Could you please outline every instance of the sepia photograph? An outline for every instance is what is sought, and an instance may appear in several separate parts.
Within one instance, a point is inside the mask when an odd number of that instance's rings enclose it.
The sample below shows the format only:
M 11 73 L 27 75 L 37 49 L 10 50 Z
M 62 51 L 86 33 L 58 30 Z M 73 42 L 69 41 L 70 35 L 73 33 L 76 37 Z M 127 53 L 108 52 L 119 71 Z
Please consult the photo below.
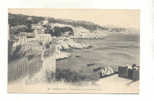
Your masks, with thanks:
M 9 8 L 8 11 L 8 92 L 11 93 L 95 93 L 139 93 L 140 65 L 140 10 L 136 9 L 130 9 L 132 10 L 124 9 L 67 9 L 45 8 Z

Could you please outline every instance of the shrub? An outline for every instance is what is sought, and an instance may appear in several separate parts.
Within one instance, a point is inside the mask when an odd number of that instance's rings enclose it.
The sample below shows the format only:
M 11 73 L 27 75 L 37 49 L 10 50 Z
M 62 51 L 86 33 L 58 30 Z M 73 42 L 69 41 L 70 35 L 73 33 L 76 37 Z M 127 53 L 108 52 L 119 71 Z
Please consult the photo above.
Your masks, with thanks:
M 21 32 L 25 32 L 29 29 L 28 28 L 26 25 L 20 25 L 12 27 L 10 29 L 10 34 L 19 34 Z
M 78 82 L 86 80 L 86 76 L 81 75 L 81 74 L 74 71 L 72 71 L 69 69 L 58 69 L 57 67 L 56 72 L 56 80 L 58 81 L 63 80 L 67 82 Z

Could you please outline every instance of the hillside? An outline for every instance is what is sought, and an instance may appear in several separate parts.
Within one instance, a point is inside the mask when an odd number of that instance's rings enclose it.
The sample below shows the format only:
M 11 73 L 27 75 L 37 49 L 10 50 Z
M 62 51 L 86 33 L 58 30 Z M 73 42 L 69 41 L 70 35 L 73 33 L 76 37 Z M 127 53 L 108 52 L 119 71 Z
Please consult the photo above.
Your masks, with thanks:
M 45 20 L 47 20 L 49 24 L 51 24 L 57 26 L 68 26 L 72 28 L 74 32 L 75 37 L 85 37 L 89 36 L 89 38 L 92 34 L 96 36 L 97 35 L 99 37 L 103 37 L 110 34 L 111 33 L 137 33 L 138 31 L 134 29 L 129 29 L 118 27 L 108 26 L 104 26 L 98 25 L 92 22 L 77 20 L 65 19 L 51 18 L 53 17 L 47 18 L 44 17 L 30 16 L 19 14 L 9 14 L 9 17 L 8 22 L 11 28 L 12 26 L 13 28 L 13 32 L 10 30 L 13 34 L 19 33 L 24 31 L 25 32 L 33 32 L 33 29 L 31 29 L 32 25 L 33 24 L 37 24 Z M 21 28 L 15 28 L 17 27 L 23 27 Z M 23 26 L 21 25 L 25 25 L 25 27 Z

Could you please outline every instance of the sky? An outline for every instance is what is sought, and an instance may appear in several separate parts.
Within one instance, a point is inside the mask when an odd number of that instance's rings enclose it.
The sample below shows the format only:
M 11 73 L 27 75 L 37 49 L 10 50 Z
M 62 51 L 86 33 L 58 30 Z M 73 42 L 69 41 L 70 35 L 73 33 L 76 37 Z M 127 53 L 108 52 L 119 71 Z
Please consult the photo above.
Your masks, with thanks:
M 95 9 L 62 9 L 44 8 L 37 8 L 39 9 L 33 8 L 17 9 L 13 8 L 15 9 L 8 9 L 9 14 L 10 13 L 17 14 L 21 14 L 37 16 L 50 17 L 66 19 L 79 20 L 81 20 L 90 21 L 100 25 L 110 26 L 121 27 L 130 28 L 134 28 L 139 29 L 140 23 L 140 14 L 139 10 L 125 10 L 127 9 L 119 10 L 113 10 Z

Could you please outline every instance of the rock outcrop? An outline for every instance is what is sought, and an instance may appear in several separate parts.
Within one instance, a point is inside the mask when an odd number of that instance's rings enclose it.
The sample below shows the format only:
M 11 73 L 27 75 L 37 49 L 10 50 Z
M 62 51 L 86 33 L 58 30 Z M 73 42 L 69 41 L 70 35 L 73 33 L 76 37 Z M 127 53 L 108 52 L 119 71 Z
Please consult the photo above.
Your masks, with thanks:
M 57 46 L 60 50 L 65 50 L 73 48 L 74 49 L 79 49 L 88 48 L 91 46 L 88 44 L 75 42 L 73 39 L 67 38 L 59 38 L 57 42 L 58 43 Z

